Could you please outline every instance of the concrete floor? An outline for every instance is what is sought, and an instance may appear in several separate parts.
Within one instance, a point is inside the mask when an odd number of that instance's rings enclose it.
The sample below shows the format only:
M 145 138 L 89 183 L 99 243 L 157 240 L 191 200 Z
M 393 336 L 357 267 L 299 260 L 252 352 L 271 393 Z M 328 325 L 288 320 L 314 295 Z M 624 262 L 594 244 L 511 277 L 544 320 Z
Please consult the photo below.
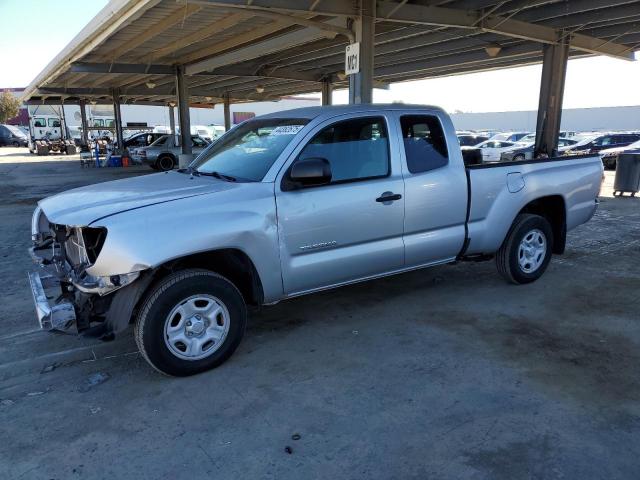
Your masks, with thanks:
M 31 213 L 38 198 L 72 187 L 147 172 L 143 169 L 80 169 L 75 160 L 29 157 L 11 149 L 0 149 L 0 276 L 5 279 L 1 305 L 0 364 L 0 478 L 133 478 L 422 479 L 636 479 L 640 470 L 640 255 L 640 198 L 611 199 L 612 172 L 607 172 L 601 207 L 592 221 L 570 233 L 566 255 L 554 258 L 544 278 L 530 286 L 508 286 L 498 275 L 493 262 L 457 264 L 393 277 L 284 302 L 252 315 L 246 338 L 231 360 L 215 371 L 182 380 L 159 376 L 141 360 L 129 335 L 110 343 L 39 332 L 26 281 Z

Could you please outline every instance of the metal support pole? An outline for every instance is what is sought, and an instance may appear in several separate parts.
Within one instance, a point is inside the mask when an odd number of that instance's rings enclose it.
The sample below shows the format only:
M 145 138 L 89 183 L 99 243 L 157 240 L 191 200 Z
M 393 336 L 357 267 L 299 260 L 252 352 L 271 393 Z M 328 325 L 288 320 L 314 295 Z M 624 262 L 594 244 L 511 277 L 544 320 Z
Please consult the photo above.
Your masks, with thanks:
M 169 105 L 169 116 L 170 130 L 170 134 L 174 136 L 175 139 L 175 131 L 176 133 L 175 124 L 175 108 L 173 105 Z
M 322 89 L 321 93 L 322 103 L 323 106 L 332 104 L 332 87 L 331 82 L 327 79 L 326 79 L 322 81 Z
M 81 141 L 82 145 L 86 146 L 89 144 L 88 133 L 88 126 L 86 112 L 86 100 L 81 100 L 79 104 L 80 105 L 81 123 L 82 133 L 81 137 Z
M 539 103 L 536 128 L 536 138 L 534 150 L 534 157 L 553 156 L 557 155 L 558 140 L 561 123 L 562 106 L 569 50 L 569 42 L 565 40 L 557 44 L 544 45 L 543 50 L 543 66 L 541 80 Z
M 119 151 L 122 152 L 124 149 L 123 134 L 122 119 L 121 115 L 120 102 L 119 91 L 115 88 L 112 92 L 113 105 L 115 124 L 116 144 Z
M 230 101 L 228 92 L 224 96 L 224 121 L 225 131 L 228 131 L 231 127 Z
M 64 109 L 64 103 L 61 103 L 60 108 L 60 113 L 61 135 L 61 139 L 66 141 L 68 137 L 67 133 L 67 129 L 66 120 Z
M 176 88 L 178 104 L 179 120 L 180 127 L 181 153 L 178 165 L 182 168 L 186 167 L 190 164 L 193 157 L 192 152 L 189 104 L 189 95 L 184 73 L 184 67 L 180 65 L 176 67 Z
M 354 21 L 355 41 L 360 43 L 359 64 L 359 73 L 350 75 L 349 78 L 349 104 L 372 103 L 373 97 L 374 42 L 376 9 L 376 0 L 360 0 L 359 11 L 360 15 Z

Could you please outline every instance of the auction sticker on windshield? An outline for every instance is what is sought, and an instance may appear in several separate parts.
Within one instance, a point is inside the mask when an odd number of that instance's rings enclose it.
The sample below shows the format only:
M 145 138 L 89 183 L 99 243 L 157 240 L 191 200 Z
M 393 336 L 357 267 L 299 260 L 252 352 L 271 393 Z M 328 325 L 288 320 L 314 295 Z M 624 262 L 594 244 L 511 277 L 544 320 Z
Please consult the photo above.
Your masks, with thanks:
M 294 135 L 298 133 L 305 125 L 284 125 L 280 126 L 274 128 L 270 133 L 270 135 Z

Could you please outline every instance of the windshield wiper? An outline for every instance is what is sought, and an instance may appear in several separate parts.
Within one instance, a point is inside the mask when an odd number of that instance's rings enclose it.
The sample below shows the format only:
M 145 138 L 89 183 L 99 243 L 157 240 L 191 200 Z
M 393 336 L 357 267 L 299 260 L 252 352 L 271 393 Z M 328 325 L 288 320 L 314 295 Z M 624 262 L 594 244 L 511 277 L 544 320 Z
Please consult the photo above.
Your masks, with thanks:
M 210 172 L 206 172 L 198 171 L 197 169 L 193 171 L 193 174 L 197 175 L 210 176 L 223 180 L 231 182 L 236 182 L 237 178 L 229 175 L 221 174 L 222 173 L 216 171 Z

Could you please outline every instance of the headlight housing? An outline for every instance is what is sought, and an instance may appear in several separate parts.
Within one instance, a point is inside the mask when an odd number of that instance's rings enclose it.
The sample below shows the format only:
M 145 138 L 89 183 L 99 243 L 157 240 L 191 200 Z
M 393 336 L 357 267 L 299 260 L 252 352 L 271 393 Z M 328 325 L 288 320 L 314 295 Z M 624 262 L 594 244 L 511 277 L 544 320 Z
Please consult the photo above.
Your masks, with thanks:
M 81 278 L 73 282 L 74 286 L 84 293 L 97 294 L 101 296 L 111 293 L 133 282 L 139 277 L 141 271 L 124 274 L 98 277 L 94 277 L 86 274 Z
M 92 266 L 94 264 L 105 242 L 107 233 L 107 229 L 103 227 L 83 227 L 81 231 L 87 259 Z

